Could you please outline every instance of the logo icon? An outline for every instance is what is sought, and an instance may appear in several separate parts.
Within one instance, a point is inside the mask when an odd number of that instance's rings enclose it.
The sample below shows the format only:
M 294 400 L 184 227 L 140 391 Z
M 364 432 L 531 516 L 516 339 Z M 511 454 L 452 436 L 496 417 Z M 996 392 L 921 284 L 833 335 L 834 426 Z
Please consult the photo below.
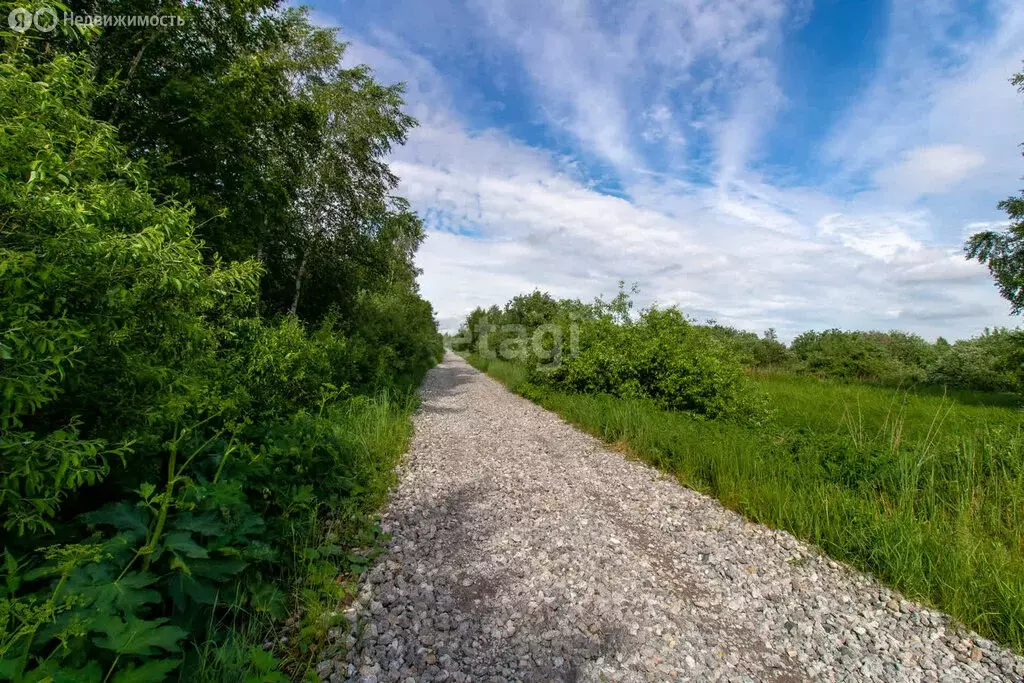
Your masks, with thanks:
M 16 7 L 8 14 L 8 24 L 11 29 L 18 33 L 23 33 L 32 27 L 33 19 L 33 15 L 28 9 L 20 7 Z
M 35 11 L 34 16 L 34 23 L 36 28 L 42 32 L 48 32 L 52 31 L 56 28 L 58 21 L 58 16 L 55 10 L 50 7 L 44 7 Z

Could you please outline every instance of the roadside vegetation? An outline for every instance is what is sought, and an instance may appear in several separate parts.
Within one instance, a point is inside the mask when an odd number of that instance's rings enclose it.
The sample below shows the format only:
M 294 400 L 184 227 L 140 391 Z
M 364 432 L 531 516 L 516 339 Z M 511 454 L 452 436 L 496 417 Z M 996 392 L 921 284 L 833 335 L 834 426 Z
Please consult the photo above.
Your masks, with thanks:
M 517 297 L 501 308 L 474 311 L 450 345 L 507 386 L 628 453 L 677 476 L 682 483 L 713 496 L 753 520 L 787 530 L 818 545 L 830 555 L 871 572 L 912 597 L 933 604 L 979 632 L 1024 651 L 1024 416 L 1019 409 L 1019 333 L 1001 329 L 956 344 L 934 343 L 901 332 L 807 332 L 786 346 L 770 332 L 761 337 L 714 324 L 698 324 L 672 308 L 634 312 L 627 291 L 610 301 L 560 301 L 540 292 Z
M 0 32 L 0 574 L 0 679 L 20 681 L 301 681 L 334 627 L 355 575 L 371 561 L 379 531 L 373 521 L 409 435 L 413 390 L 442 351 L 431 306 L 418 295 L 412 258 L 424 234 L 419 220 L 393 192 L 397 181 L 382 159 L 415 122 L 402 113 L 401 89 L 377 83 L 365 67 L 342 67 L 343 48 L 332 31 L 313 27 L 303 12 L 260 1 L 221 3 L 96 3 L 74 7 L 80 13 L 176 14 L 184 19 L 173 27 L 92 29 L 63 25 L 53 34 Z

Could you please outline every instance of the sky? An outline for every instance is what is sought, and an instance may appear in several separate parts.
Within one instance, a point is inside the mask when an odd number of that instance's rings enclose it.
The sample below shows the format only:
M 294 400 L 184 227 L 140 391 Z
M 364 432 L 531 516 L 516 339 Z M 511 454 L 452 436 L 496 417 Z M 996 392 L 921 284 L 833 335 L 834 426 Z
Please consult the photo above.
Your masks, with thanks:
M 442 329 L 455 330 L 468 312 L 539 288 L 559 297 L 588 299 L 615 294 L 619 280 L 639 285 L 638 305 L 677 305 L 689 316 L 759 332 L 772 327 L 786 340 L 807 329 L 899 329 L 946 339 L 969 337 L 990 326 L 1017 326 L 983 265 L 964 260 L 964 236 L 1007 224 L 996 203 L 1024 186 L 1024 97 L 1008 83 L 1024 59 L 1024 3 L 927 0 L 892 2 L 745 0 L 602 1 L 446 0 L 320 0 L 311 6 L 315 22 L 340 29 L 350 63 L 369 64 L 381 82 L 405 82 L 407 109 L 420 123 L 390 159 L 404 195 L 424 220 L 428 235 L 417 256 L 422 294 L 433 304 Z

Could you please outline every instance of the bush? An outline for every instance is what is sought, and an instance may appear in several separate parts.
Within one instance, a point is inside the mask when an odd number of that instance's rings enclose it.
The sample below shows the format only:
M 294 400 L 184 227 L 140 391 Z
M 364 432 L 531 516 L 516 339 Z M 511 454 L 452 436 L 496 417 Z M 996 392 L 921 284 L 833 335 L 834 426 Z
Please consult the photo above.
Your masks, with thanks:
M 734 349 L 744 366 L 755 368 L 782 368 L 791 362 L 791 356 L 789 350 L 778 338 L 774 329 L 766 330 L 762 337 L 758 337 L 755 333 L 736 329 L 709 321 L 708 328 L 722 341 Z
M 846 332 L 836 329 L 820 332 L 809 331 L 800 335 L 792 342 L 790 349 L 797 370 L 824 377 L 848 380 L 868 381 L 896 385 L 926 381 L 926 373 L 922 364 L 929 355 L 926 342 L 919 337 L 899 332 Z
M 314 328 L 294 317 L 262 318 L 258 301 L 260 266 L 254 261 L 224 264 L 195 237 L 191 212 L 180 204 L 154 201 L 144 173 L 117 143 L 114 128 L 90 117 L 92 67 L 79 55 L 41 55 L 13 48 L 0 63 L 0 208 L 0 487 L 4 581 L 0 583 L 0 680 L 159 681 L 180 666 L 187 643 L 218 642 L 220 622 L 282 616 L 289 605 L 284 582 L 301 571 L 298 548 L 327 523 L 343 530 L 339 544 L 354 542 L 369 526 L 366 514 L 380 501 L 408 434 L 409 388 L 437 358 L 437 335 L 429 305 L 411 294 L 361 295 L 367 302 L 358 320 L 345 322 L 329 316 Z
M 519 392 L 549 389 L 578 393 L 605 394 L 649 400 L 662 407 L 708 417 L 762 418 L 765 410 L 743 374 L 744 354 L 734 335 L 725 334 L 719 329 L 695 325 L 676 308 L 644 310 L 634 321 L 633 302 L 620 284 L 620 293 L 610 301 L 599 299 L 588 305 L 576 300 L 559 300 L 538 291 L 512 298 L 503 308 L 475 309 L 452 342 L 454 349 L 470 351 L 476 363 L 484 366 L 493 359 L 518 364 L 527 370 L 530 386 L 517 382 Z
M 929 383 L 950 387 L 987 391 L 1019 391 L 1021 370 L 1024 359 L 1024 335 L 1019 331 L 996 329 L 974 338 L 959 341 L 940 352 L 928 368 L 927 375 Z
M 535 373 L 535 381 L 560 390 L 583 393 L 602 393 L 625 397 L 650 399 L 663 408 L 687 411 L 709 417 L 753 416 L 758 413 L 758 404 L 745 378 L 739 356 L 707 328 L 694 325 L 675 308 L 663 309 L 651 308 L 643 312 L 637 321 L 620 324 L 606 318 L 590 321 L 580 329 L 580 353 L 563 356 L 560 363 L 548 369 L 542 368 Z

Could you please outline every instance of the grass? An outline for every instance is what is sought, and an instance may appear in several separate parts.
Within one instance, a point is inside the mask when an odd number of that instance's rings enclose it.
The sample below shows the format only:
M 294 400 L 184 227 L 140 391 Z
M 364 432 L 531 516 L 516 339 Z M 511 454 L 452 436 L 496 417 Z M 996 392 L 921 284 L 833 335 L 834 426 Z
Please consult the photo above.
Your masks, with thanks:
M 260 602 L 237 600 L 225 612 L 217 629 L 209 629 L 219 637 L 200 645 L 192 656 L 195 662 L 184 679 L 206 683 L 238 683 L 319 680 L 314 671 L 332 628 L 347 629 L 341 608 L 355 595 L 358 576 L 369 567 L 379 549 L 380 529 L 376 519 L 395 477 L 395 467 L 407 448 L 412 432 L 411 415 L 418 402 L 414 393 L 355 398 L 334 407 L 328 416 L 336 451 L 337 466 L 351 473 L 351 488 L 331 501 L 325 501 L 317 518 L 302 526 L 290 543 L 293 555 L 280 563 L 284 574 L 274 582 L 289 589 L 285 592 L 268 587 L 265 600 Z M 264 650 L 263 643 L 273 643 L 272 649 Z
M 705 420 L 684 413 L 664 411 L 644 401 L 542 391 L 528 383 L 526 369 L 511 363 L 472 357 L 470 361 L 507 385 L 609 443 L 623 443 L 640 459 L 677 476 L 683 484 L 711 495 L 751 519 L 788 531 L 819 546 L 833 557 L 870 572 L 908 596 L 939 607 L 970 628 L 1024 652 L 1024 415 L 1003 395 L 969 392 L 947 395 L 928 390 L 914 392 L 864 385 L 831 383 L 808 377 L 776 374 L 752 374 L 755 385 L 770 398 L 774 416 L 766 427 Z

